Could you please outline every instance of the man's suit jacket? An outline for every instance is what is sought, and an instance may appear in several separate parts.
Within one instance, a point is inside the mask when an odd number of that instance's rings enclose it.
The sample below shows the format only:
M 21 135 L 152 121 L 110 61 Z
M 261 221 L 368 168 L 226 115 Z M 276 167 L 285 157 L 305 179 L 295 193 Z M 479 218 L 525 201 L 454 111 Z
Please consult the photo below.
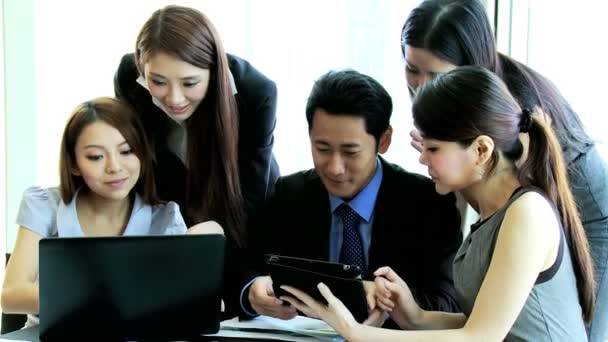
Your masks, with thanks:
M 250 215 L 264 205 L 272 187 L 279 175 L 279 168 L 272 151 L 274 140 L 274 130 L 276 122 L 276 108 L 277 92 L 275 83 L 257 70 L 243 59 L 232 55 L 228 55 L 229 66 L 235 82 L 237 92 L 236 97 L 239 113 L 239 172 L 242 192 L 245 202 L 245 215 Z M 186 215 L 185 206 L 187 169 L 178 157 L 169 150 L 166 143 L 167 129 L 167 115 L 153 103 L 150 93 L 136 81 L 139 76 L 134 60 L 133 54 L 126 54 L 122 59 L 114 78 L 114 84 L 116 96 L 125 100 L 132 105 L 141 118 L 155 153 L 155 176 L 158 193 L 161 199 L 178 203 L 188 227 L 196 223 Z M 238 298 L 243 272 L 241 268 L 242 251 L 232 236 L 227 235 L 226 247 L 224 299 L 228 316 L 237 314 L 240 310 L 240 304 L 231 300 Z
M 375 205 L 372 227 L 372 235 L 366 279 L 373 279 L 373 272 L 383 266 L 389 266 L 399 274 L 410 287 L 420 305 L 425 309 L 457 312 L 460 310 L 455 298 L 452 273 L 452 263 L 454 255 L 461 243 L 460 217 L 455 204 L 455 195 L 437 195 L 432 180 L 417 174 L 409 173 L 400 168 L 381 159 L 384 174 Z M 331 216 L 328 193 L 314 169 L 279 178 L 267 207 L 252 223 L 248 229 L 249 239 L 249 249 L 253 272 L 247 274 L 250 281 L 255 275 L 266 274 L 262 255 L 269 253 L 322 260 L 329 260 L 329 243 Z

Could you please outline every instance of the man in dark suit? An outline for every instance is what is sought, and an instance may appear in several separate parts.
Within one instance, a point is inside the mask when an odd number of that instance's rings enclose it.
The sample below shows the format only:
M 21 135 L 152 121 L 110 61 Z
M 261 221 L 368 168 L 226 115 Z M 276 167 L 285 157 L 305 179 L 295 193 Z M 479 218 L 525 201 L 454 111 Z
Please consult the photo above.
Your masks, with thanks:
M 390 266 L 407 282 L 421 307 L 432 310 L 460 311 L 454 296 L 451 268 L 453 257 L 461 242 L 460 218 L 453 195 L 443 196 L 436 194 L 432 180 L 417 174 L 410 173 L 380 157 L 390 146 L 392 134 L 390 123 L 393 102 L 385 89 L 372 78 L 354 71 L 328 72 L 316 82 L 309 97 L 306 110 L 312 154 L 315 168 L 279 178 L 266 208 L 253 222 L 248 230 L 252 267 L 251 280 L 243 288 L 240 299 L 245 312 L 252 315 L 261 314 L 287 319 L 295 316 L 296 310 L 274 296 L 271 277 L 264 275 L 263 254 L 269 253 L 353 264 L 363 267 L 365 279 L 373 280 L 373 272 L 381 266 Z

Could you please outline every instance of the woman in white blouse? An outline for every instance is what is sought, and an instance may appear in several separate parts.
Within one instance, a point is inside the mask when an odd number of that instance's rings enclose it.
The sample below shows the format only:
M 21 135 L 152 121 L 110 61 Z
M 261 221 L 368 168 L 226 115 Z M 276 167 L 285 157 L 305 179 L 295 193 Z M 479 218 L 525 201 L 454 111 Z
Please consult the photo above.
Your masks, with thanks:
M 5 313 L 29 313 L 27 326 L 38 323 L 36 315 L 39 310 L 38 265 L 38 243 L 42 238 L 55 237 L 146 235 L 162 235 L 185 234 L 187 229 L 178 206 L 175 202 L 160 203 L 157 196 L 152 171 L 150 150 L 141 124 L 132 109 L 122 101 L 111 98 L 98 98 L 78 105 L 64 129 L 60 154 L 60 187 L 48 188 L 32 187 L 25 190 L 17 217 L 18 231 L 15 247 L 7 267 L 1 296 L 2 308 Z M 191 228 L 188 233 L 223 233 L 222 229 L 216 222 L 208 221 Z

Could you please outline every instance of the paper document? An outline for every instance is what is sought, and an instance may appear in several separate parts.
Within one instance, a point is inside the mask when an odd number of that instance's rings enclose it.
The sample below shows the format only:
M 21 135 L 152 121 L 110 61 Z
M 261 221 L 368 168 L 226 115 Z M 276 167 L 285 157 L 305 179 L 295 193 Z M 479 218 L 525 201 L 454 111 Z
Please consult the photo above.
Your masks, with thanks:
M 302 316 L 298 316 L 291 320 L 282 320 L 266 316 L 259 316 L 251 320 L 241 321 L 235 318 L 221 322 L 219 334 L 209 335 L 211 336 L 240 337 L 263 338 L 285 341 L 316 341 L 339 342 L 344 339 L 334 330 L 323 321 Z

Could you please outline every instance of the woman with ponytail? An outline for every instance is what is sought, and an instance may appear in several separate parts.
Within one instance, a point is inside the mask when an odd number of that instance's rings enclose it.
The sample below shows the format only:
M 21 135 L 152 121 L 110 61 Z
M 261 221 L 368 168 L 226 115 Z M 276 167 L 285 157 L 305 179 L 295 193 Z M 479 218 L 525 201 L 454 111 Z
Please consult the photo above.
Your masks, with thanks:
M 587 236 L 593 261 L 597 286 L 594 318 L 588 327 L 590 342 L 608 342 L 608 262 L 608 165 L 600 155 L 593 140 L 585 130 L 580 118 L 556 87 L 545 77 L 531 68 L 505 55 L 498 53 L 491 25 L 482 2 L 478 0 L 425 0 L 410 13 L 402 29 L 401 36 L 402 53 L 405 60 L 405 76 L 410 94 L 414 95 L 422 84 L 437 75 L 461 66 L 472 65 L 483 67 L 499 75 L 521 107 L 533 109 L 537 115 L 552 127 L 559 142 L 567 168 L 569 184 Z M 415 129 L 412 133 L 412 143 L 417 149 L 421 149 L 421 138 Z
M 585 235 L 567 179 L 566 165 L 557 139 L 551 128 L 535 116 L 530 109 L 521 108 L 498 77 L 487 70 L 477 67 L 461 67 L 431 80 L 421 87 L 413 105 L 414 121 L 423 138 L 423 150 L 419 161 L 426 165 L 439 193 L 459 192 L 468 203 L 480 213 L 480 219 L 473 227 L 457 253 L 454 262 L 454 281 L 458 300 L 463 312 L 459 314 L 422 310 L 415 301 L 407 284 L 386 266 L 376 271 L 376 302 L 405 332 L 359 325 L 340 301 L 321 283 L 319 288 L 329 304 L 321 304 L 297 289 L 285 288 L 300 300 L 291 300 L 300 310 L 322 318 L 350 341 L 587 341 L 585 323 L 592 319 L 595 296 L 593 265 Z M 525 157 L 522 137 L 528 137 L 529 145 Z

